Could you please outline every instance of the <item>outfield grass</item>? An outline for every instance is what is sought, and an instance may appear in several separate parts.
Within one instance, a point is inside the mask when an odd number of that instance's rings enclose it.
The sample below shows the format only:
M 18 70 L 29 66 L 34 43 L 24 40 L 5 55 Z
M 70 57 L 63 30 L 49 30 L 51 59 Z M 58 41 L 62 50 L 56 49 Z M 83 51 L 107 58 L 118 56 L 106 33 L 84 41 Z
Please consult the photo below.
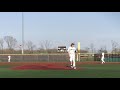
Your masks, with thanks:
M 13 70 L 9 69 L 14 66 L 11 65 L 0 65 L 0 78 L 120 78 L 120 64 L 95 64 L 91 65 L 93 64 L 84 64 L 76 66 L 81 68 L 81 70 Z

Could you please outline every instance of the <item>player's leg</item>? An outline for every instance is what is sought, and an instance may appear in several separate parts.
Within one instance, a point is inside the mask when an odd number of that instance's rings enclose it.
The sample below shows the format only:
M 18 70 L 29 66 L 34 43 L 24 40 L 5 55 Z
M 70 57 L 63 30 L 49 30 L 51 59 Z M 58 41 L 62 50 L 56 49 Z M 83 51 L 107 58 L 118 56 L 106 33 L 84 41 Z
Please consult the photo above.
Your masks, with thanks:
M 104 64 L 105 62 L 104 57 L 103 59 Z
M 75 59 L 75 55 L 73 55 L 73 68 L 76 69 L 76 64 Z
M 102 64 L 105 63 L 104 58 L 101 58 Z
M 72 60 L 72 55 L 70 55 L 70 65 L 72 66 L 73 65 Z
M 10 59 L 8 59 L 8 62 L 10 62 Z
M 101 59 L 102 63 L 103 65 L 103 59 Z

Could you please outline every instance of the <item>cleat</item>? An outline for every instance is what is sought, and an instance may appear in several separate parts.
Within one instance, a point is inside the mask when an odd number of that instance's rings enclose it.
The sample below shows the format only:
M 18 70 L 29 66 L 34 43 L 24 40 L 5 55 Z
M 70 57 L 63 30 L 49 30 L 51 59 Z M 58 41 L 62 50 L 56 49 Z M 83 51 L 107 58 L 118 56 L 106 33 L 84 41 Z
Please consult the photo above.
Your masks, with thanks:
M 73 66 L 70 67 L 73 68 Z
M 76 69 L 76 67 L 73 68 Z

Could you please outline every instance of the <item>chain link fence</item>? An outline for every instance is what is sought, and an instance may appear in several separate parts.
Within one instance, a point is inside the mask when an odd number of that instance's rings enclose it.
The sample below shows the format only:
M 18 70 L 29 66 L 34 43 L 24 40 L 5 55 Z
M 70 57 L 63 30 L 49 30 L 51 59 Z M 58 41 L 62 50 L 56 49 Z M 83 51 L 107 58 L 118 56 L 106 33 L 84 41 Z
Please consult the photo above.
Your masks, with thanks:
M 68 62 L 69 61 L 69 57 L 67 53 L 62 53 L 64 54 L 58 53 L 60 54 L 23 54 L 25 55 L 19 54 L 0 54 L 0 62 L 8 62 L 8 55 L 12 56 L 11 57 L 11 60 L 9 61 L 14 62 Z M 94 57 L 92 55 L 94 54 L 80 54 L 80 59 L 77 58 L 77 53 L 76 55 L 76 61 L 94 61 Z
M 105 59 L 103 59 L 107 62 L 120 62 L 120 54 L 118 53 L 119 54 L 115 53 L 108 53 L 104 55 Z M 101 54 L 94 54 L 94 61 L 100 61 L 101 59 Z
M 67 62 L 69 61 L 69 57 L 67 53 L 59 53 L 57 54 L 23 54 L 25 55 L 19 54 L 0 54 L 0 62 L 8 62 L 8 55 L 12 56 L 11 57 L 11 62 Z M 77 53 L 76 55 L 76 61 L 82 61 L 80 62 L 89 61 L 101 61 L 101 54 L 86 53 L 80 53 L 79 56 L 80 54 L 80 58 L 77 57 L 79 57 Z M 108 53 L 106 54 L 105 55 L 105 61 L 108 62 L 120 62 L 120 54 L 114 54 Z

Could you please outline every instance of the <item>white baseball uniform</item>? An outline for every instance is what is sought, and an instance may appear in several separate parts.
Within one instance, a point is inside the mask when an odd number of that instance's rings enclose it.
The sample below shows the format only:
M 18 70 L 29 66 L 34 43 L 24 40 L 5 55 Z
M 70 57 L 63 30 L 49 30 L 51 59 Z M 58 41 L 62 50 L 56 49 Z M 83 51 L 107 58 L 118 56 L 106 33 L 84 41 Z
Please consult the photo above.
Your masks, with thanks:
M 9 54 L 8 58 L 8 62 L 10 62 L 11 56 Z
M 102 57 L 101 58 L 102 64 L 105 63 L 104 58 L 104 52 L 102 52 Z
M 69 47 L 68 50 L 69 55 L 70 59 L 71 65 L 73 68 L 76 67 L 75 60 L 75 54 L 76 48 L 74 47 Z

